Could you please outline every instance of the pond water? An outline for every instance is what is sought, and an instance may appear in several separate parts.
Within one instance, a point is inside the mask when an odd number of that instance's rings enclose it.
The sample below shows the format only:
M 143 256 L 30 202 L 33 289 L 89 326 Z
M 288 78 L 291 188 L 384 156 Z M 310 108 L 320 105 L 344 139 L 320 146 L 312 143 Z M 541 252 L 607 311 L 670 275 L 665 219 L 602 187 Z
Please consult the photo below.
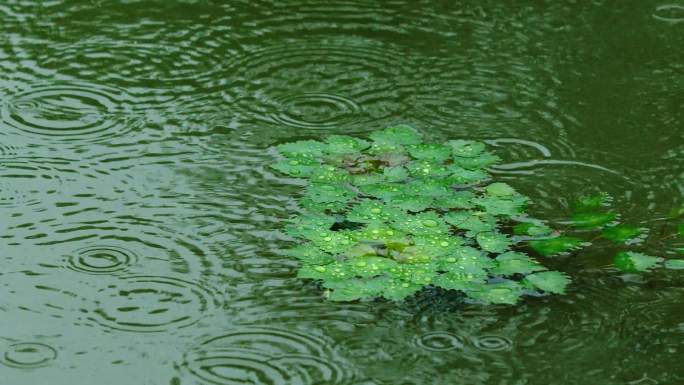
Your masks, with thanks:
M 406 303 L 327 303 L 314 285 L 294 279 L 297 263 L 281 253 L 290 243 L 279 229 L 296 212 L 301 183 L 274 174 L 266 166 L 275 159 L 273 145 L 294 139 L 320 139 L 331 133 L 361 135 L 398 123 L 411 124 L 433 141 L 461 138 L 486 140 L 505 162 L 494 175 L 532 197 L 534 216 L 555 221 L 568 217 L 569 203 L 581 193 L 610 192 L 624 222 L 649 228 L 648 237 L 636 250 L 664 256 L 663 233 L 674 223 L 667 217 L 684 204 L 684 2 L 672 0 L 595 1 L 330 1 L 56 0 L 44 1 L 4 0 L 0 6 L 0 381 L 4 385 L 40 385 L 337 384 L 341 385 L 492 384 L 684 384 L 684 274 L 673 270 L 624 275 L 611 266 L 611 257 L 622 248 L 599 243 L 574 254 L 544 261 L 575 279 L 567 295 L 527 298 L 517 306 L 476 306 L 427 294 Z

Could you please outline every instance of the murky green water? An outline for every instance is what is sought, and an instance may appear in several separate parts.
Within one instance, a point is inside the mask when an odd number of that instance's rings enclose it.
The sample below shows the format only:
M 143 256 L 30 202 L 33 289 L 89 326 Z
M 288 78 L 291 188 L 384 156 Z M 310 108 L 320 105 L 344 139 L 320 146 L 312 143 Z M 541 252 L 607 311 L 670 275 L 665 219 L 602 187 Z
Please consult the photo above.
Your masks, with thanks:
M 611 257 L 618 249 L 597 245 L 574 255 L 545 262 L 575 278 L 569 295 L 528 299 L 518 307 L 479 307 L 427 295 L 404 306 L 384 303 L 325 303 L 315 287 L 292 278 L 297 264 L 280 252 L 289 242 L 277 229 L 297 209 L 295 202 L 300 186 L 269 171 L 273 143 L 338 133 L 362 134 L 396 123 L 411 123 L 433 140 L 468 138 L 487 140 L 506 161 L 495 174 L 535 200 L 535 216 L 557 220 L 568 216 L 568 202 L 579 193 L 602 190 L 612 194 L 625 222 L 651 228 L 648 239 L 636 249 L 662 256 L 661 232 L 670 211 L 684 202 L 684 2 L 672 0 L 597 1 L 207 1 L 3 0 L 0 11 L 0 383 L 7 385 L 337 384 L 342 385 L 489 384 L 684 384 L 684 275 L 673 271 L 624 276 L 611 267 Z

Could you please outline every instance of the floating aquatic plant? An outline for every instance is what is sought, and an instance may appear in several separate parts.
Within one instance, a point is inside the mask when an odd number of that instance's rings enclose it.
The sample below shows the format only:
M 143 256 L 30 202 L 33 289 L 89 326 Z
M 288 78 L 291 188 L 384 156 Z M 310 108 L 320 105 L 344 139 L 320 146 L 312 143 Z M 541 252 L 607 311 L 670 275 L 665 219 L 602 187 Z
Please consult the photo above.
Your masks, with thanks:
M 426 144 L 418 131 L 406 126 L 398 126 L 371 133 L 368 140 L 338 135 L 329 137 L 323 142 L 309 140 L 283 144 L 277 147 L 284 159 L 273 165 L 274 169 L 289 176 L 308 179 L 310 183 L 299 203 L 305 212 L 293 220 L 287 229 L 288 234 L 299 240 L 299 244 L 285 252 L 301 262 L 298 277 L 320 281 L 330 299 L 344 301 L 382 297 L 392 300 L 402 300 L 428 286 L 460 291 L 472 300 L 488 303 L 514 304 L 524 295 L 538 292 L 563 293 L 570 280 L 561 272 L 551 271 L 521 249 L 520 244 L 535 238 L 534 248 L 546 254 L 566 251 L 579 245 L 581 241 L 570 238 L 556 238 L 559 234 L 542 223 L 517 223 L 528 218 L 523 214 L 529 200 L 506 183 L 493 182 L 486 168 L 499 160 L 482 142 L 455 140 L 442 144 Z

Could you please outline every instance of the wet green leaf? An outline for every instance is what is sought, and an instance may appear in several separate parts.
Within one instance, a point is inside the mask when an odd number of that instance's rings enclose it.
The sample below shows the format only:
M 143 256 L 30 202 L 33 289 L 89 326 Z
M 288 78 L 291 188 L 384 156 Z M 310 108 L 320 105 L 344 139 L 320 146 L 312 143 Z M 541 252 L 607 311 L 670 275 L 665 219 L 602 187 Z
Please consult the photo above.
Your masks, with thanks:
M 391 259 L 375 256 L 360 256 L 347 259 L 343 265 L 346 272 L 354 277 L 367 278 L 373 277 L 385 274 L 392 268 L 397 266 L 397 262 Z
M 302 231 L 302 237 L 311 241 L 315 245 L 322 250 L 333 254 L 337 254 L 341 253 L 355 245 L 355 242 L 350 235 L 345 232 L 337 231 L 322 231 L 313 229 L 309 230 Z
M 457 290 L 467 292 L 467 291 L 476 289 L 485 284 L 487 276 L 487 274 L 484 270 L 480 270 L 480 274 L 466 273 L 455 271 L 447 272 L 439 275 L 433 279 L 433 285 L 450 290 Z
M 407 195 L 422 196 L 436 198 L 449 197 L 451 192 L 448 187 L 444 183 L 444 182 L 438 179 L 417 179 L 404 185 L 403 189 L 403 193 Z
M 549 256 L 570 251 L 577 248 L 583 244 L 582 240 L 578 238 L 567 236 L 560 236 L 560 237 L 538 240 L 530 241 L 530 247 L 540 254 L 545 256 Z
M 426 212 L 413 215 L 407 215 L 394 219 L 392 226 L 405 232 L 419 235 L 442 234 L 448 233 L 449 227 L 447 223 L 437 214 L 433 212 Z
M 383 222 L 373 222 L 360 229 L 350 232 L 350 236 L 357 241 L 388 243 L 398 243 L 396 242 L 408 243 L 407 234 L 390 227 Z
M 323 251 L 311 243 L 305 243 L 284 251 L 285 255 L 296 258 L 307 264 L 316 265 L 322 265 L 329 264 L 335 261 L 332 255 Z
M 383 130 L 374 132 L 369 136 L 372 140 L 378 143 L 398 145 L 414 145 L 419 144 L 423 141 L 420 133 L 411 127 L 402 125 L 388 128 Z
M 491 215 L 498 216 L 505 216 L 509 217 L 518 215 L 522 213 L 527 203 L 527 198 L 520 195 L 516 195 L 508 197 L 497 197 L 487 196 L 473 199 L 473 202 L 480 207 L 484 211 Z
M 471 298 L 489 304 L 508 304 L 512 305 L 518 302 L 523 293 L 523 288 L 518 282 L 507 280 L 505 280 L 500 282 L 478 285 L 476 289 L 470 290 L 466 294 Z
M 485 189 L 486 193 L 489 195 L 497 197 L 510 197 L 518 193 L 509 185 L 505 183 L 498 182 L 496 183 L 492 183 L 488 185 Z
M 336 213 L 340 213 L 345 210 L 348 206 L 346 202 L 327 202 L 319 203 L 307 198 L 300 199 L 300 206 L 308 212 L 317 214 Z
M 556 271 L 544 271 L 525 276 L 525 281 L 540 290 L 551 293 L 558 294 L 564 294 L 566 288 L 570 282 L 569 278 L 563 273 Z
M 309 199 L 316 203 L 323 203 L 338 202 L 347 203 L 356 196 L 356 193 L 344 186 L 339 184 L 312 184 L 308 186 L 307 191 L 304 197 L 305 199 Z
M 455 212 L 450 212 L 444 215 L 444 219 L 450 224 L 454 225 L 457 229 L 468 230 L 467 236 L 473 237 L 482 232 L 490 232 L 496 230 L 496 219 L 492 216 L 481 212 L 465 211 L 453 211 Z
M 497 256 L 496 258 L 497 266 L 490 271 L 494 274 L 501 275 L 528 274 L 538 271 L 546 270 L 546 268 L 524 253 L 518 252 L 507 252 Z
M 400 167 L 396 167 L 384 168 L 383 173 L 384 179 L 389 182 L 400 182 L 406 180 L 409 176 L 408 171 L 404 167 L 398 166 Z
M 665 261 L 664 266 L 665 268 L 675 270 L 679 270 L 684 269 L 684 260 L 680 259 L 669 259 Z
M 582 213 L 577 213 L 572 216 L 572 222 L 573 226 L 580 228 L 584 228 L 589 229 L 602 227 L 611 222 L 615 220 L 616 214 L 612 212 L 580 212 Z
M 501 159 L 497 156 L 493 154 L 489 153 L 484 153 L 474 157 L 454 157 L 454 164 L 458 166 L 466 169 L 475 170 L 481 169 L 499 163 Z
M 469 185 L 475 185 L 489 179 L 489 174 L 482 170 L 469 170 L 456 165 L 450 165 L 447 170 L 449 171 L 447 180 L 452 186 Z
M 483 250 L 494 253 L 500 253 L 506 250 L 510 247 L 512 243 L 510 239 L 504 235 L 500 233 L 492 232 L 484 232 L 477 234 L 476 239 L 477 242 Z
M 386 200 L 390 200 L 396 196 L 402 195 L 404 190 L 404 186 L 399 184 L 387 183 L 379 183 L 375 184 L 369 184 L 358 187 L 365 194 L 374 197 Z
M 605 207 L 609 207 L 612 201 L 612 197 L 606 193 L 599 193 L 597 194 L 581 196 L 572 204 L 574 211 L 578 212 L 597 211 Z
M 684 224 L 679 224 L 677 227 L 677 234 L 680 236 L 684 236 Z
M 513 227 L 513 231 L 515 235 L 528 235 L 533 237 L 537 237 L 550 235 L 554 230 L 544 224 L 526 223 L 518 223 Z
M 408 215 L 405 211 L 386 204 L 381 201 L 365 199 L 352 207 L 347 216 L 348 221 L 365 223 L 378 222 L 388 222 L 402 218 Z
M 464 209 L 469 209 L 474 207 L 473 198 L 474 200 L 475 196 L 472 192 L 468 191 L 456 191 L 435 200 L 433 205 L 435 208 L 446 209 L 451 209 L 455 208 Z
M 491 177 L 484 168 L 500 159 L 486 150 L 483 143 L 460 140 L 442 144 L 421 144 L 420 134 L 410 127 L 400 126 L 372 133 L 370 142 L 349 136 L 337 135 L 328 137 L 325 142 L 303 141 L 280 145 L 277 149 L 287 158 L 271 167 L 290 176 L 308 179 L 309 184 L 298 205 L 310 213 L 301 215 L 287 226 L 287 232 L 301 244 L 283 252 L 301 262 L 298 278 L 321 280 L 328 299 L 346 301 L 382 297 L 392 300 L 401 300 L 430 285 L 463 292 L 471 298 L 488 303 L 515 303 L 524 292 L 520 282 L 501 280 L 501 276 L 516 278 L 545 268 L 523 253 L 505 252 L 511 245 L 511 239 L 496 230 L 508 227 L 504 220 L 523 215 L 527 199 L 505 183 L 498 182 L 482 187 Z M 520 224 L 514 230 L 533 236 L 548 235 L 552 231 L 543 224 L 522 228 Z M 537 273 L 525 284 L 531 287 L 536 279 L 540 287 L 551 280 Z M 494 260 L 488 253 L 500 254 Z M 561 292 L 557 287 L 546 290 Z
M 382 175 L 375 173 L 371 174 L 351 175 L 349 181 L 355 186 L 363 186 L 383 183 L 386 181 Z
M 356 138 L 350 136 L 340 135 L 332 135 L 326 139 L 327 146 L 325 147 L 325 151 L 331 154 L 337 155 L 342 154 L 352 154 L 360 152 L 360 151 L 369 147 L 370 143 L 364 140 Z
M 344 170 L 331 166 L 325 166 L 315 170 L 311 175 L 311 181 L 315 183 L 324 183 L 335 184 L 347 181 L 350 178 L 349 173 Z
M 322 168 L 321 164 L 315 159 L 295 158 L 279 162 L 271 165 L 270 167 L 279 172 L 294 177 L 307 177 L 311 175 Z
M 625 243 L 638 237 L 642 235 L 642 230 L 636 226 L 626 225 L 623 224 L 605 228 L 602 233 L 603 237 L 617 243 Z
M 416 160 L 407 164 L 407 168 L 410 174 L 415 177 L 440 178 L 446 177 L 452 174 L 450 167 L 445 166 L 440 163 L 428 160 Z
M 454 156 L 461 157 L 476 157 L 480 155 L 485 152 L 485 144 L 481 142 L 472 141 L 468 140 L 452 140 L 446 143 L 452 148 L 452 152 Z
M 317 215 L 303 215 L 291 220 L 286 229 L 287 233 L 293 236 L 303 236 L 305 232 L 312 231 L 316 231 L 321 232 L 330 230 L 330 229 L 336 221 L 335 217 L 324 215 Z
M 395 279 L 383 287 L 382 296 L 387 299 L 395 301 L 399 301 L 403 300 L 408 297 L 413 295 L 423 288 L 423 285 L 405 281 Z
M 284 156 L 290 158 L 307 158 L 316 159 L 322 156 L 327 147 L 325 144 L 317 141 L 309 140 L 302 141 L 299 141 L 282 144 L 277 146 L 278 151 Z
M 415 158 L 425 160 L 442 163 L 451 157 L 452 151 L 451 147 L 445 145 L 435 144 L 420 144 L 416 145 L 408 146 L 407 149 L 410 155 Z
M 624 271 L 629 272 L 638 272 L 647 271 L 655 267 L 663 261 L 663 258 L 650 256 L 642 253 L 629 251 L 625 252 L 621 252 L 615 255 L 614 260 L 615 266 Z
M 395 196 L 392 200 L 392 204 L 402 209 L 413 212 L 420 212 L 432 206 L 433 199 L 429 197 L 412 195 L 402 194 L 401 195 Z

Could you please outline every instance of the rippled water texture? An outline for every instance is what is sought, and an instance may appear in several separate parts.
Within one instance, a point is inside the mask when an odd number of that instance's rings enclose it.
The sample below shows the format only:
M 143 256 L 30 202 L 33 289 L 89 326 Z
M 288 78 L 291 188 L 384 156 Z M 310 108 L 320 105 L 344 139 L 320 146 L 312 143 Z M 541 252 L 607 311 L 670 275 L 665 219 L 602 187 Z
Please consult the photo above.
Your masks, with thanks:
M 661 239 L 668 215 L 684 203 L 684 3 L 675 1 L 315 1 L 71 0 L 37 1 L 0 1 L 0 380 L 1 385 L 223 385 L 246 384 L 271 385 L 684 384 L 684 315 L 684 279 L 679 272 L 621 275 L 609 263 L 615 248 L 596 247 L 547 262 L 575 278 L 568 295 L 531 298 L 516 307 L 479 307 L 429 292 L 402 305 L 387 303 L 328 303 L 314 285 L 293 279 L 296 263 L 281 253 L 289 241 L 277 230 L 295 211 L 301 183 L 274 174 L 265 166 L 274 159 L 272 145 L 294 139 L 319 139 L 332 133 L 361 135 L 395 123 L 411 123 L 433 141 L 467 137 L 486 141 L 505 161 L 493 173 L 533 198 L 533 215 L 558 221 L 568 217 L 568 203 L 582 192 L 609 191 L 624 221 L 650 229 L 640 251 L 662 253 Z

